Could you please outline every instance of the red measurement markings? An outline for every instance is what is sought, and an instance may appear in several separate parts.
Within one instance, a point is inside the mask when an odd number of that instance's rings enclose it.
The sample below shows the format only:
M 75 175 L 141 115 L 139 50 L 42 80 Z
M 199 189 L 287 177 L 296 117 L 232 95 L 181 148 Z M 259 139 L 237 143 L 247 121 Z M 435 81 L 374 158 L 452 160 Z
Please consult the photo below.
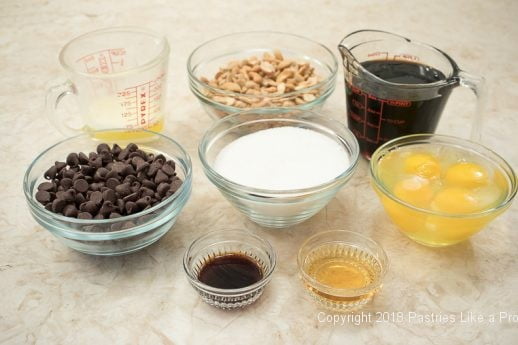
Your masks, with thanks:
M 351 104 L 357 108 L 359 113 L 348 110 L 350 118 L 359 123 L 363 123 L 363 133 L 357 130 L 355 133 L 357 137 L 369 142 L 377 144 L 381 141 L 387 141 L 381 137 L 381 129 L 382 121 L 388 123 L 395 125 L 401 125 L 405 123 L 405 121 L 400 119 L 383 118 L 383 110 L 385 104 L 398 107 L 409 107 L 412 105 L 411 101 L 403 100 L 388 100 L 375 97 L 364 92 L 360 89 L 349 84 L 348 86 L 354 94 L 363 97 L 363 103 L 360 101 L 351 97 Z M 371 136 L 368 135 L 368 128 L 375 129 L 377 130 L 374 139 L 374 133 L 371 132 Z M 384 53 L 375 53 L 376 54 L 381 55 Z
M 82 61 L 84 65 L 86 73 L 92 74 L 96 74 L 100 72 L 104 74 L 116 72 L 121 71 L 124 64 L 124 57 L 126 53 L 125 48 L 116 48 L 114 49 L 108 49 L 99 51 L 83 56 L 76 60 L 76 62 Z

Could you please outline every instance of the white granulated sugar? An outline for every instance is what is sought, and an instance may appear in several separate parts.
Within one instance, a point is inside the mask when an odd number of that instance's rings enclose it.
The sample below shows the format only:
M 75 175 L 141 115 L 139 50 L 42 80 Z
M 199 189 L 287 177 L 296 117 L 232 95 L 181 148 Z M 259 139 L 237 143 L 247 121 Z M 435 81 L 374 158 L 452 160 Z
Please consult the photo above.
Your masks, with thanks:
M 255 188 L 275 190 L 286 190 L 312 187 L 329 181 L 337 177 L 349 167 L 349 156 L 342 145 L 323 134 L 312 130 L 287 126 L 263 130 L 240 137 L 223 148 L 215 159 L 214 168 L 219 174 L 236 183 Z

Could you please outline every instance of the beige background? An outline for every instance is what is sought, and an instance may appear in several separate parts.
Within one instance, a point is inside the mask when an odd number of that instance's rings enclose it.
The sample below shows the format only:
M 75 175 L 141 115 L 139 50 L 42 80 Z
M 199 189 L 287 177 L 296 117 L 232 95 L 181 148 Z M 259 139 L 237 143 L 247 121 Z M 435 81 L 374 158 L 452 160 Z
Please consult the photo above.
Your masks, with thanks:
M 439 324 L 435 323 L 385 322 L 373 323 L 335 325 L 318 322 L 319 310 L 304 294 L 297 279 L 295 255 L 301 242 L 311 234 L 331 227 L 355 230 L 371 236 L 383 244 L 392 262 L 384 289 L 365 312 L 414 312 L 423 315 L 470 312 L 487 316 L 501 312 L 518 313 L 518 217 L 516 205 L 484 231 L 463 244 L 443 249 L 430 249 L 406 240 L 388 221 L 368 184 L 364 161 L 351 181 L 323 211 L 303 224 L 284 231 L 265 230 L 253 224 L 231 207 L 203 175 L 197 155 L 197 142 L 211 121 L 188 89 L 185 65 L 189 52 L 204 41 L 231 32 L 266 29 L 297 33 L 321 42 L 337 53 L 336 45 L 345 34 L 361 28 L 385 29 L 433 44 L 449 53 L 464 69 L 488 77 L 489 101 L 485 116 L 483 142 L 517 166 L 518 61 L 518 1 L 402 1 L 172 1 L 53 1 L 1 0 L 0 5 L 0 287 L 0 344 L 255 344 L 509 344 L 518 344 L 518 323 L 497 322 Z M 192 196 L 174 228 L 158 243 L 138 253 L 118 258 L 87 257 L 66 248 L 31 219 L 22 194 L 21 180 L 24 170 L 37 153 L 63 137 L 48 124 L 43 111 L 46 83 L 63 75 L 56 58 L 60 49 L 69 39 L 90 30 L 117 25 L 140 25 L 166 34 L 172 47 L 169 77 L 167 132 L 192 154 L 195 175 Z M 206 306 L 188 285 L 180 261 L 186 246 L 202 232 L 227 227 L 244 227 L 272 241 L 280 259 L 273 280 L 258 303 L 245 310 L 226 312 Z M 439 131 L 466 137 L 474 98 L 468 90 L 457 89 L 449 101 Z M 345 121 L 345 105 L 341 69 L 337 88 L 325 107 L 334 116 Z

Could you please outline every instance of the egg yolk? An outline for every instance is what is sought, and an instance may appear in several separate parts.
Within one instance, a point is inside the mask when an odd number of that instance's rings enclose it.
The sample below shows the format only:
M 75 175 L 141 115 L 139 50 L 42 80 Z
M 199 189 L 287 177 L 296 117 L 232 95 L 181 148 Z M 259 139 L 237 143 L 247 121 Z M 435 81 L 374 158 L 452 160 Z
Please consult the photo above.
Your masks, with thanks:
M 482 208 L 477 200 L 468 189 L 457 187 L 447 187 L 438 192 L 431 204 L 432 210 L 450 213 L 471 213 L 479 211 Z
M 489 182 L 487 170 L 483 167 L 477 164 L 468 162 L 461 162 L 453 165 L 446 171 L 445 178 L 445 182 L 450 185 L 468 188 L 474 188 L 479 187 L 485 185 Z
M 428 180 L 417 177 L 412 177 L 399 181 L 394 187 L 393 194 L 399 199 L 405 202 L 414 206 L 423 208 L 428 206 L 433 196 L 433 192 Z
M 405 159 L 404 164 L 405 173 L 414 174 L 426 178 L 431 179 L 439 177 L 441 172 L 440 165 L 436 158 L 429 154 L 420 153 L 416 153 L 411 155 Z

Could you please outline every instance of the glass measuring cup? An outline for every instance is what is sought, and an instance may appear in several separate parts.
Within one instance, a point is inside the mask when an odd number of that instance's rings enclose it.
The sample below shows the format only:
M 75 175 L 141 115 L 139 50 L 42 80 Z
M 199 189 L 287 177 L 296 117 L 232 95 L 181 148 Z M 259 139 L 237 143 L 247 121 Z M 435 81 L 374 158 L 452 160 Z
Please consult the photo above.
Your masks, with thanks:
M 131 27 L 119 27 L 99 30 L 87 33 L 72 40 L 64 46 L 59 55 L 60 64 L 67 72 L 69 78 L 66 82 L 52 87 L 47 91 L 46 104 L 47 115 L 52 124 L 65 135 L 75 135 L 82 131 L 90 131 L 117 128 L 127 128 L 128 132 L 102 132 L 102 140 L 125 139 L 138 139 L 143 135 L 149 136 L 151 134 L 134 131 L 132 129 L 145 129 L 159 133 L 163 128 L 167 70 L 169 54 L 169 45 L 165 37 L 144 29 Z M 82 126 L 78 128 L 71 127 L 56 110 L 63 97 L 71 94 L 77 96 Z
M 373 30 L 360 30 L 347 35 L 340 43 L 338 47 L 343 59 L 345 79 L 347 115 L 349 128 L 355 135 L 359 142 L 362 155 L 368 159 L 377 148 L 389 140 L 409 134 L 434 133 L 445 105 L 452 90 L 459 85 L 470 88 L 477 96 L 477 108 L 472 122 L 470 139 L 480 141 L 482 108 L 485 97 L 484 79 L 467 73 L 461 70 L 452 58 L 437 48 L 388 32 Z

